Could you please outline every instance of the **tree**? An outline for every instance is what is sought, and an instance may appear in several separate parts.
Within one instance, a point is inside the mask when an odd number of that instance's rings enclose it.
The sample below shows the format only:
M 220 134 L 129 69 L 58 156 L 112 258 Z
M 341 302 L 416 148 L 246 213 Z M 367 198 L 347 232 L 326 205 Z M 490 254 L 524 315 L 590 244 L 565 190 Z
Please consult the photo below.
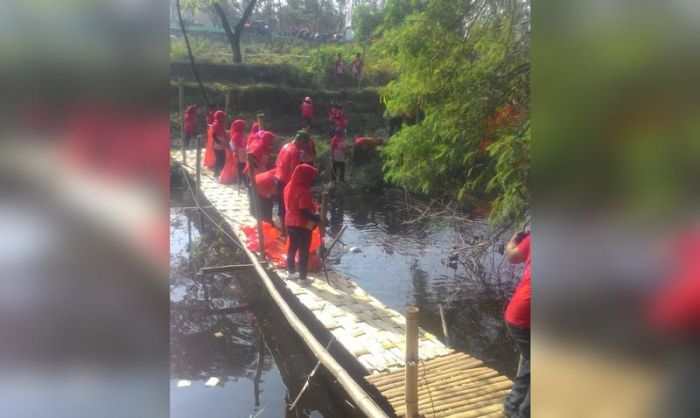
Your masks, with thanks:
M 212 2 L 212 6 L 219 17 L 223 28 L 227 36 L 232 50 L 233 60 L 234 63 L 242 63 L 242 56 L 240 48 L 240 37 L 245 24 L 254 10 L 256 4 L 256 0 L 250 0 L 243 12 L 242 16 L 232 31 L 226 14 L 219 1 Z
M 434 0 L 427 2 L 397 0 L 386 3 L 384 22 L 403 22 L 394 27 L 384 26 L 381 44 L 383 51 L 393 57 L 399 76 L 382 90 L 382 98 L 391 114 L 421 115 L 417 124 L 405 127 L 388 141 L 382 152 L 385 162 L 385 178 L 417 192 L 448 194 L 459 200 L 475 197 L 491 199 L 493 203 L 490 218 L 494 224 L 522 221 L 528 208 L 529 196 L 528 182 L 530 162 L 529 151 L 530 134 L 529 115 L 529 3 L 521 0 Z M 414 5 L 413 11 L 403 17 L 404 12 Z

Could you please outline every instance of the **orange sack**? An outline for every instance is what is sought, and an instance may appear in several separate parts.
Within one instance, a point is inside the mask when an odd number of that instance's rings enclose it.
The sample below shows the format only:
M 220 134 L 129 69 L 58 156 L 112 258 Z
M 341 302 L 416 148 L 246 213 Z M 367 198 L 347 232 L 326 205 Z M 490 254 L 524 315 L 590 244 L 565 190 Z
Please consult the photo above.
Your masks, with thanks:
M 235 156 L 233 152 L 228 145 L 225 150 L 225 164 L 219 176 L 219 183 L 224 184 L 230 184 L 236 181 L 237 177 L 237 164 Z

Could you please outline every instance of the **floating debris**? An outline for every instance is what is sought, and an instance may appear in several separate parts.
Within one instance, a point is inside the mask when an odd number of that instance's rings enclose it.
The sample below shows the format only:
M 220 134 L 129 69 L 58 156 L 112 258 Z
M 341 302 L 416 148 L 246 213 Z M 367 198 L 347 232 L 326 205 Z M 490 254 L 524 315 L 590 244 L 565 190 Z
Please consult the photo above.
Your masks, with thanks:
M 183 387 L 187 387 L 191 386 L 191 383 L 193 383 L 189 380 L 180 380 L 177 382 L 177 386 L 178 388 Z
M 211 387 L 216 386 L 219 382 L 220 381 L 218 378 L 214 377 L 210 377 L 205 383 L 206 386 L 210 386 Z
M 362 250 L 358 247 L 350 247 L 348 251 L 354 253 L 360 253 L 361 251 Z
M 219 331 L 215 333 L 214 334 L 215 337 L 220 338 L 224 336 L 225 335 L 221 332 Z

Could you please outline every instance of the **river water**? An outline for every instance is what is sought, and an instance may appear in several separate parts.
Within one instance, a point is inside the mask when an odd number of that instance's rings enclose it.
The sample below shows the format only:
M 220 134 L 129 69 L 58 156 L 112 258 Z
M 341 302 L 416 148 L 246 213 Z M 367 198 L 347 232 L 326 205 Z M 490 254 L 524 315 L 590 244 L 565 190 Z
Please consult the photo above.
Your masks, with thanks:
M 340 402 L 332 387 L 315 377 L 293 411 L 286 410 L 303 385 L 315 362 L 252 274 L 216 274 L 197 278 L 195 271 L 204 266 L 247 263 L 245 256 L 205 218 L 202 225 L 199 214 L 187 208 L 193 206 L 191 196 L 179 186 L 174 175 L 170 206 L 171 236 L 170 264 L 171 273 L 171 417 L 261 417 L 342 416 Z M 446 216 L 436 216 L 415 223 L 403 215 L 393 200 L 384 194 L 329 199 L 329 231 L 334 236 L 343 224 L 348 226 L 328 262 L 388 306 L 401 312 L 410 304 L 421 309 L 421 326 L 444 340 L 438 306 L 443 306 L 449 335 L 449 345 L 483 360 L 490 366 L 512 377 L 517 365 L 517 354 L 505 331 L 502 312 L 522 269 L 507 264 L 498 249 L 510 234 L 505 234 L 479 255 L 473 254 L 488 237 L 486 220 L 458 221 Z

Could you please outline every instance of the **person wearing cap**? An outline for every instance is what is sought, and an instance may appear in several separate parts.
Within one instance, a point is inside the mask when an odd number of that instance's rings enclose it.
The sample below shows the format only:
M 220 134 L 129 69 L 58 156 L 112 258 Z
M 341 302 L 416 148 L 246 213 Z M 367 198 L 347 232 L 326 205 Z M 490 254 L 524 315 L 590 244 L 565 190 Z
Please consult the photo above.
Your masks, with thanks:
M 305 127 L 310 127 L 314 116 L 314 109 L 312 101 L 310 97 L 306 97 L 302 103 L 300 107 L 301 113 L 302 125 Z
M 285 205 L 282 198 L 284 189 L 289 182 L 296 166 L 305 158 L 305 149 L 310 138 L 306 131 L 301 130 L 296 132 L 294 139 L 290 142 L 284 145 L 279 152 L 276 160 L 275 185 L 279 199 L 278 213 L 282 227 L 283 234 L 286 234 L 286 228 L 284 227 Z

